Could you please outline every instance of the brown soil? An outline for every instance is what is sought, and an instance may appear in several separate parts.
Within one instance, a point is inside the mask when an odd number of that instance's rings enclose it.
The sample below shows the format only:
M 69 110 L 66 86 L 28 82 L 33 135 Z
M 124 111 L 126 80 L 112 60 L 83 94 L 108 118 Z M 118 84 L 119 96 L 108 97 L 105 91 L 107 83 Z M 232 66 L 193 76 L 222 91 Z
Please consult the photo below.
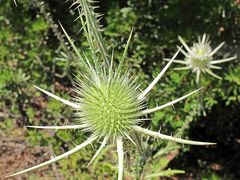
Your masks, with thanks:
M 25 142 L 24 137 L 17 137 L 12 138 L 6 137 L 0 137 L 0 180 L 4 179 L 5 176 L 10 174 L 27 168 L 40 163 L 49 159 L 50 159 L 50 149 L 46 147 L 28 147 L 26 143 Z M 34 175 L 35 175 L 37 179 L 49 179 L 49 174 L 48 176 L 46 172 L 50 167 L 45 167 L 38 170 L 34 171 Z M 25 173 L 25 174 L 14 177 L 9 178 L 7 179 L 22 180 L 29 179 L 29 175 L 32 173 Z

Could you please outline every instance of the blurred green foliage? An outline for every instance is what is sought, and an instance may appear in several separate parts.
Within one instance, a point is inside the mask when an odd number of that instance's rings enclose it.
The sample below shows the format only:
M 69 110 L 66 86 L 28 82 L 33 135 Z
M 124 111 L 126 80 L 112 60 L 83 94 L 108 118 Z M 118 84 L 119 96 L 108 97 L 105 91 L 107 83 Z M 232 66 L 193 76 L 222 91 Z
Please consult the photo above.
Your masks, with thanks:
M 71 2 L 23 0 L 16 6 L 10 1 L 0 1 L 0 108 L 0 112 L 7 115 L 0 119 L 1 134 L 8 134 L 14 128 L 21 128 L 25 125 L 56 125 L 73 122 L 73 117 L 70 109 L 38 92 L 31 86 L 35 84 L 68 99 L 73 93 L 71 92 L 73 75 L 84 70 L 66 43 L 66 41 L 58 27 L 58 19 L 80 47 L 87 52 L 86 43 L 80 31 L 80 21 L 73 22 L 77 12 L 68 8 Z M 238 0 L 201 0 L 197 1 L 189 0 L 184 1 L 176 0 L 121 0 L 115 1 L 105 0 L 99 2 L 100 7 L 98 11 L 105 14 L 101 21 L 105 28 L 104 33 L 109 44 L 115 51 L 115 59 L 119 60 L 124 46 L 132 27 L 134 32 L 125 66 L 132 69 L 134 74 L 138 76 L 143 88 L 155 77 L 165 64 L 162 57 L 170 57 L 175 53 L 178 43 L 177 36 L 182 35 L 190 45 L 199 35 L 206 33 L 210 35 L 213 47 L 225 40 L 226 44 L 216 57 L 223 57 L 236 54 L 240 56 L 240 6 Z M 189 147 L 160 141 L 156 143 L 151 138 L 141 137 L 142 149 L 137 153 L 129 142 L 126 160 L 130 163 L 127 169 L 127 176 L 137 180 L 142 173 L 142 178 L 156 178 L 162 176 L 171 176 L 184 171 L 168 168 L 174 165 L 174 159 L 188 151 Z M 226 63 L 222 70 L 216 73 L 224 77 L 221 81 L 208 76 L 201 79 L 204 87 L 204 102 L 207 114 L 206 119 L 213 121 L 214 127 L 215 117 L 207 118 L 212 111 L 220 108 L 221 116 L 225 116 L 229 113 L 240 113 L 237 111 L 227 112 L 228 107 L 239 110 L 240 96 L 240 65 L 239 58 L 233 62 Z M 198 99 L 195 95 L 177 104 L 172 108 L 167 108 L 154 114 L 151 122 L 147 120 L 144 126 L 170 134 L 187 137 L 190 124 L 203 121 L 204 117 L 198 114 Z M 98 147 L 89 147 L 83 151 L 58 164 L 61 174 L 69 179 L 93 179 L 116 178 L 116 159 L 114 153 L 103 154 L 89 169 L 85 167 Z M 151 107 L 165 103 L 196 89 L 194 74 L 188 71 L 175 71 L 170 68 L 167 73 L 151 93 L 149 98 Z M 29 129 L 26 138 L 29 145 L 51 146 L 56 154 L 61 154 L 67 149 L 74 147 L 74 143 L 79 144 L 84 140 L 86 134 L 76 131 L 38 131 Z M 239 178 L 230 170 L 220 172 L 213 169 L 202 171 L 202 175 L 197 174 L 198 164 L 194 170 L 191 169 L 195 176 L 205 179 L 222 179 L 219 177 Z M 238 134 L 228 134 L 221 139 L 217 138 L 220 129 L 224 128 L 225 124 L 218 128 L 215 124 L 215 136 L 209 136 L 208 131 L 204 131 L 199 140 L 214 141 L 221 144 L 227 139 Z M 226 121 L 234 121 L 234 119 L 222 118 Z M 200 167 L 202 157 L 198 156 L 199 163 Z M 63 95 L 67 92 L 69 96 Z M 110 146 L 106 148 L 115 149 Z

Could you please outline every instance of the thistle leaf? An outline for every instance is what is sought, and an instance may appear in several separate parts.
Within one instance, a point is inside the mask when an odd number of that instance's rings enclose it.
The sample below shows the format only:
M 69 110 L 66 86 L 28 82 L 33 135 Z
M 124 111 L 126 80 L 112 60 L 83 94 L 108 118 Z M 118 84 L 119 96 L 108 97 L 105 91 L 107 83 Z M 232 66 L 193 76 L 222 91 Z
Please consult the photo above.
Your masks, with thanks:
M 46 94 L 51 97 L 63 103 L 72 107 L 76 109 L 79 109 L 80 107 L 78 104 L 74 103 L 59 97 L 43 89 L 41 89 L 41 88 L 34 85 L 34 87 Z
M 146 89 L 139 95 L 138 99 L 140 99 L 140 100 L 144 98 L 150 91 L 161 78 L 165 73 L 170 66 L 171 64 L 174 60 L 178 54 L 181 49 L 180 47 L 177 52 L 176 52 L 172 58 L 163 69 L 158 75 Z
M 127 55 L 128 50 L 129 46 L 132 36 L 133 32 L 133 27 L 130 33 L 129 37 L 126 44 L 124 51 L 119 64 L 118 70 L 119 72 L 122 67 L 124 61 Z
M 59 130 L 74 129 L 79 129 L 86 128 L 86 125 L 66 125 L 62 126 L 24 126 L 28 128 L 43 129 L 50 129 Z
M 142 115 L 152 113 L 160 110 L 164 108 L 172 105 L 182 100 L 195 93 L 199 91 L 201 88 L 200 88 L 196 90 L 177 99 L 174 100 L 163 105 L 155 107 L 155 108 L 143 110 L 141 113 L 144 114 Z
M 170 136 L 162 134 L 158 132 L 156 132 L 143 128 L 139 126 L 134 126 L 133 128 L 137 131 L 141 133 L 142 133 L 158 138 L 165 140 L 172 141 L 177 143 L 193 145 L 215 145 L 216 143 L 207 142 L 203 142 L 197 141 L 187 140 L 183 139 Z
M 101 145 L 91 160 L 88 164 L 87 167 L 94 161 L 101 152 L 105 146 L 109 138 L 107 135 L 102 142 Z
M 230 61 L 234 60 L 238 57 L 236 56 L 232 56 L 234 57 L 231 57 L 219 60 L 214 60 L 209 63 L 213 64 L 218 64 Z
M 77 146 L 71 150 L 61 155 L 57 156 L 54 158 L 45 162 L 29 168 L 13 174 L 6 176 L 7 177 L 5 178 L 14 176 L 18 175 L 34 170 L 48 165 L 60 160 L 69 156 L 77 152 L 86 146 L 90 144 L 98 138 L 96 136 L 92 136 L 94 137 L 91 137 L 87 140 L 81 144 Z

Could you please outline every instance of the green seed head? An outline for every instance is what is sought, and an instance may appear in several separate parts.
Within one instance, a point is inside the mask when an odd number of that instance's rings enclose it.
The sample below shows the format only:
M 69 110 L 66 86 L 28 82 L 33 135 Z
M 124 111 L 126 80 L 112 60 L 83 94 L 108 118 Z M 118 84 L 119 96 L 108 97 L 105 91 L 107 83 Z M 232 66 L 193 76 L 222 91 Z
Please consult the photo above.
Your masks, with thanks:
M 139 111 L 141 110 L 141 101 L 137 98 L 139 93 L 138 92 L 137 87 L 133 85 L 132 80 L 126 76 L 108 76 L 102 75 L 97 78 L 93 78 L 87 82 L 81 82 L 81 88 L 77 87 L 77 91 L 82 97 L 77 100 L 80 106 L 80 110 L 77 114 L 80 119 L 81 123 L 86 125 L 87 129 L 101 136 L 110 136 L 114 138 L 118 135 L 122 135 L 129 134 L 132 126 L 137 124 L 140 115 Z
M 222 68 L 217 65 L 218 64 L 226 62 L 231 61 L 237 58 L 237 56 L 226 58 L 219 60 L 215 60 L 214 61 L 213 56 L 224 44 L 224 42 L 221 43 L 214 49 L 211 48 L 209 38 L 210 37 L 205 34 L 204 33 L 202 37 L 198 36 L 198 42 L 194 43 L 190 48 L 185 41 L 179 36 L 179 40 L 185 48 L 185 50 L 181 49 L 181 51 L 184 55 L 185 57 L 185 61 L 181 60 L 178 60 L 172 61 L 180 64 L 184 64 L 187 66 L 185 67 L 175 68 L 179 70 L 192 69 L 195 73 L 196 71 L 196 83 L 199 84 L 200 76 L 200 74 L 205 73 L 207 73 L 215 78 L 219 79 L 223 79 L 221 77 L 214 73 L 211 69 L 220 69 Z
M 212 59 L 212 54 L 211 56 L 212 48 L 210 46 L 208 40 L 207 42 L 203 42 L 199 41 L 198 43 L 194 43 L 192 47 L 189 49 L 191 49 L 191 53 L 189 53 L 189 56 L 185 58 L 189 63 L 189 64 L 193 70 L 200 70 L 208 68 Z

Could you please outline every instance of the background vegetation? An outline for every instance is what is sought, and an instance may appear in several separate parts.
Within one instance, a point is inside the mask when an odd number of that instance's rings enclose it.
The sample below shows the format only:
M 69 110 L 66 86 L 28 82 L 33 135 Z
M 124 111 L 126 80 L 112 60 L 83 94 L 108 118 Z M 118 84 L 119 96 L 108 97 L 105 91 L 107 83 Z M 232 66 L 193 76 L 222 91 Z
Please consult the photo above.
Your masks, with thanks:
M 79 21 L 73 22 L 77 15 L 74 9 L 69 9 L 71 2 L 53 0 L 49 1 L 21 0 L 16 7 L 12 1 L 0 1 L 0 166 L 0 176 L 25 168 L 48 159 L 55 154 L 60 154 L 82 142 L 86 135 L 77 131 L 42 131 L 23 128 L 26 125 L 61 125 L 75 120 L 70 109 L 38 92 L 32 85 L 35 84 L 56 93 L 65 98 L 69 98 L 74 93 L 71 91 L 73 75 L 84 70 L 69 47 L 58 26 L 59 20 L 80 48 L 87 50 L 86 42 L 80 30 L 81 26 Z M 156 113 L 152 118 L 152 122 L 146 122 L 146 126 L 163 132 L 196 140 L 213 141 L 219 144 L 214 147 L 199 147 L 181 146 L 171 143 L 153 141 L 142 136 L 143 146 L 141 151 L 136 153 L 130 144 L 126 155 L 128 164 L 126 176 L 133 179 L 138 179 L 140 174 L 145 178 L 165 177 L 173 175 L 178 178 L 211 179 L 240 179 L 240 155 L 239 107 L 240 99 L 240 63 L 239 59 L 223 65 L 223 69 L 216 73 L 223 77 L 221 81 L 205 75 L 202 83 L 204 87 L 204 100 L 207 116 L 203 116 L 198 113 L 198 99 L 196 95 L 189 98 L 179 103 L 173 108 L 168 108 Z M 181 35 L 190 44 L 205 32 L 211 36 L 212 46 L 216 47 L 220 42 L 225 41 L 226 45 L 218 52 L 217 57 L 224 57 L 236 54 L 240 57 L 240 2 L 236 0 L 201 0 L 197 1 L 189 0 L 182 1 L 178 0 L 105 0 L 99 2 L 99 12 L 105 14 L 101 22 L 105 28 L 104 34 L 111 47 L 115 49 L 115 58 L 119 59 L 120 53 L 127 40 L 130 30 L 134 27 L 133 39 L 131 43 L 126 66 L 130 67 L 145 87 L 164 66 L 163 57 L 171 57 L 179 44 L 177 36 Z M 85 168 L 97 147 L 88 147 L 83 151 L 57 164 L 23 176 L 22 178 L 33 179 L 44 177 L 53 177 L 59 179 L 98 179 L 105 178 L 112 179 L 116 177 L 116 160 L 115 153 L 104 153 L 91 167 Z M 189 71 L 174 71 L 171 67 L 162 80 L 151 94 L 150 99 L 152 108 L 156 104 L 163 104 L 192 90 L 196 89 L 194 74 Z M 110 146 L 106 147 L 114 151 L 114 147 Z

